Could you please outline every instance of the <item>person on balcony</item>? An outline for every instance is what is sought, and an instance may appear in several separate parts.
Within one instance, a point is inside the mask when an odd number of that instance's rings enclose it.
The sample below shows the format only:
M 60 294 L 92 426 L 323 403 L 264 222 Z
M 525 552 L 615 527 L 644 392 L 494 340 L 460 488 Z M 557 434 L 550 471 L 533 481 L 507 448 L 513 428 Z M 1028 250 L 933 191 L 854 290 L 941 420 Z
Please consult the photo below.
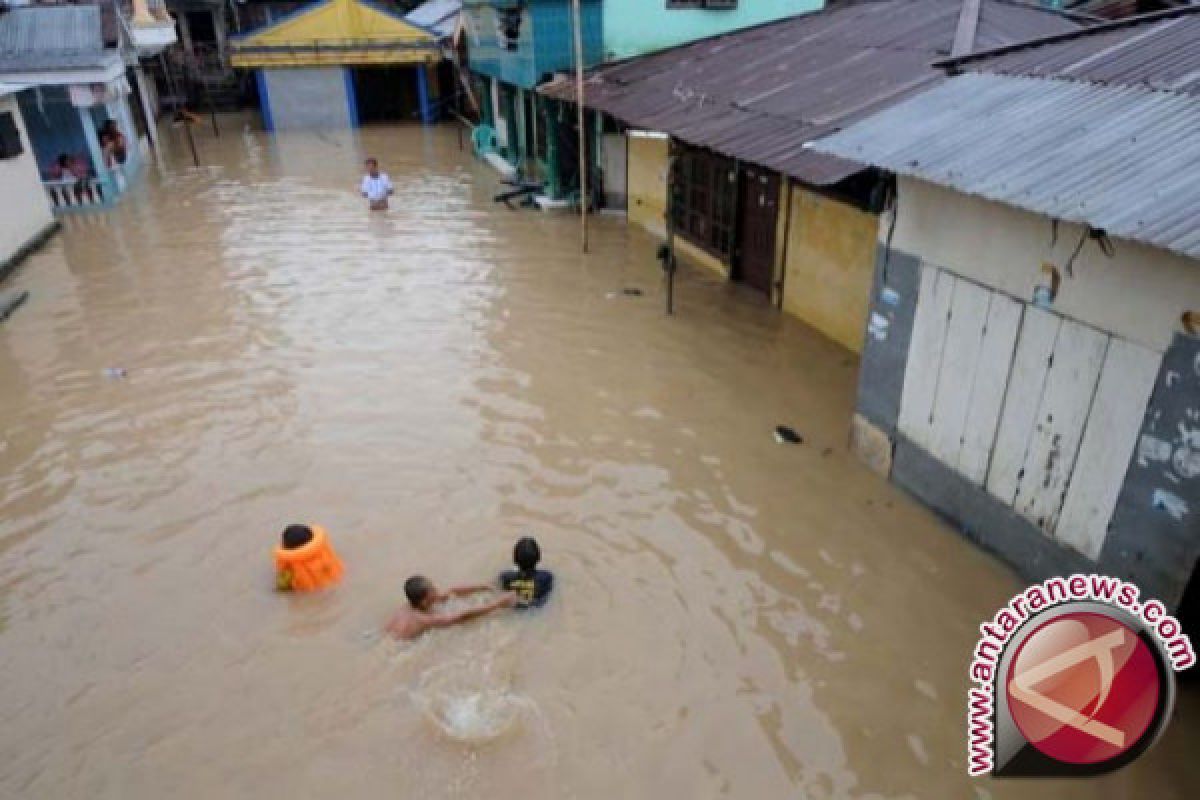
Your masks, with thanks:
M 106 166 L 111 169 L 118 164 L 125 164 L 127 153 L 126 139 L 114 120 L 108 119 L 102 124 L 97 133 L 99 142 Z
M 47 170 L 48 178 L 53 181 L 58 181 L 69 184 L 77 202 L 81 201 L 86 189 L 86 182 L 90 175 L 90 168 L 86 159 L 80 155 L 70 155 L 66 153 L 61 153 L 50 166 Z

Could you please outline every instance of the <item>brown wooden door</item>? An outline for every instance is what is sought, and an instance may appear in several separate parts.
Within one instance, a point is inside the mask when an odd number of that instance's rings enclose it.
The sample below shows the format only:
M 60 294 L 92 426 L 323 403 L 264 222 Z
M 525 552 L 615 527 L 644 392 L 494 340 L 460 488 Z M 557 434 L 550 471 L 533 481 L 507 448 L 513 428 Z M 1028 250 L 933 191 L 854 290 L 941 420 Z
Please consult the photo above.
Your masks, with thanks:
M 746 284 L 769 294 L 771 290 L 774 272 L 776 233 L 779 192 L 779 178 L 776 172 L 753 167 L 744 167 L 742 171 L 739 201 L 739 240 L 737 270 L 734 277 Z

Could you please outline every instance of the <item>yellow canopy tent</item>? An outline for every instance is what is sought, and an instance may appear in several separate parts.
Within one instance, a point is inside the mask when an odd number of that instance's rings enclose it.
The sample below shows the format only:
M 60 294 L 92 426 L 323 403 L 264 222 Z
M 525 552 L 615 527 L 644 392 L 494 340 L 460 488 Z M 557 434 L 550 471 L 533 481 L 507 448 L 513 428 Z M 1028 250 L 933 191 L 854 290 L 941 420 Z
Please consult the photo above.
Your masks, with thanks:
M 436 35 L 366 0 L 322 0 L 259 30 L 232 39 L 232 66 L 244 68 L 411 64 L 434 63 L 442 57 Z

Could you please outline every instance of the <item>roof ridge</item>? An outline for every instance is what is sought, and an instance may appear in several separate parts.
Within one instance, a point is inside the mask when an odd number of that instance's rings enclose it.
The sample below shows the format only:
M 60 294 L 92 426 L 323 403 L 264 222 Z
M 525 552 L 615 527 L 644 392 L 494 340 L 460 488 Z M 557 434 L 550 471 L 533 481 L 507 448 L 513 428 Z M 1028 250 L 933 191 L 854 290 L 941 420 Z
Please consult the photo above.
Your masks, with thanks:
M 1069 41 L 1131 27 L 1135 27 L 1194 14 L 1200 14 L 1200 5 L 1187 5 L 1160 11 L 1137 15 L 1107 23 L 1085 27 L 1075 30 L 1032 39 L 933 62 L 933 66 L 954 72 L 966 64 L 1022 50 Z M 993 0 L 1001 3 L 1005 0 Z

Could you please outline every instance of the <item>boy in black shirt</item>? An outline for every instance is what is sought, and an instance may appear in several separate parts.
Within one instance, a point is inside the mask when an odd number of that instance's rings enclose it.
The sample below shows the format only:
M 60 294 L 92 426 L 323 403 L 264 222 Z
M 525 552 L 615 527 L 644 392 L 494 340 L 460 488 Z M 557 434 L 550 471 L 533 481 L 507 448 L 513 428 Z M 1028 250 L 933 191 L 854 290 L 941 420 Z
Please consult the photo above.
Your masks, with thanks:
M 540 549 L 536 541 L 530 537 L 523 537 L 514 546 L 513 559 L 518 569 L 503 572 L 499 578 L 501 588 L 515 592 L 517 596 L 517 609 L 524 609 L 543 606 L 553 587 L 553 574 L 548 571 L 536 569 L 540 558 Z

